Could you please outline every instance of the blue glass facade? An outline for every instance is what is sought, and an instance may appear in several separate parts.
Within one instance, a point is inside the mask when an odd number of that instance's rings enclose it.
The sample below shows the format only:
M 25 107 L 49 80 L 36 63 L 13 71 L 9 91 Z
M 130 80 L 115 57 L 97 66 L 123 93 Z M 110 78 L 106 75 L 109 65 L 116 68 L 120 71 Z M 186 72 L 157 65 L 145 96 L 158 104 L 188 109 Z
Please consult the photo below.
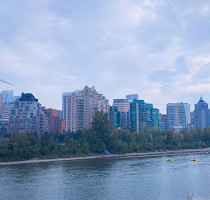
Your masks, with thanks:
M 137 131 L 138 133 L 146 124 L 149 128 L 150 127 L 158 128 L 159 124 L 159 110 L 154 108 L 152 104 L 148 104 L 143 101 L 145 100 L 134 100 L 130 105 L 130 112 L 131 126 L 133 131 Z
M 110 109 L 109 113 L 109 117 L 110 121 L 114 128 L 119 128 L 120 126 L 121 117 L 120 112 L 119 112 L 117 107 L 115 106 L 111 106 Z
M 208 126 L 209 126 L 209 112 L 208 105 L 201 97 L 199 101 L 196 105 L 195 103 L 194 119 L 196 129 L 197 128 L 203 129 Z
M 167 118 L 168 125 L 168 129 L 173 130 L 182 128 L 187 127 L 186 120 L 186 116 L 185 107 L 184 103 L 180 102 L 181 103 L 171 103 L 167 104 L 167 114 L 168 120 Z

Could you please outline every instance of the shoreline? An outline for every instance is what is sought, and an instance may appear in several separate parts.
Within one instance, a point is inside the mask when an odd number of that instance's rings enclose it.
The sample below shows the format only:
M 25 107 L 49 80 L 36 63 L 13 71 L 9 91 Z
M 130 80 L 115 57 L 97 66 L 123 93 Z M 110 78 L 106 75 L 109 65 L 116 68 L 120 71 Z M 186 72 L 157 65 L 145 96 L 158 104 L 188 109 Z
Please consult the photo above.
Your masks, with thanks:
M 210 147 L 207 148 L 197 149 L 170 150 L 162 151 L 156 151 L 137 153 L 132 153 L 118 154 L 102 155 L 98 155 L 79 157 L 60 158 L 48 159 L 34 159 L 22 161 L 14 161 L 4 162 L 0 162 L 0 166 L 13 165 L 22 164 L 26 164 L 43 163 L 50 162 L 69 161 L 85 160 L 98 159 L 102 159 L 106 158 L 110 159 L 115 158 L 133 158 L 138 157 L 142 158 L 151 157 L 163 156 L 180 155 L 185 155 L 193 153 L 198 153 L 196 154 L 203 153 L 210 153 Z

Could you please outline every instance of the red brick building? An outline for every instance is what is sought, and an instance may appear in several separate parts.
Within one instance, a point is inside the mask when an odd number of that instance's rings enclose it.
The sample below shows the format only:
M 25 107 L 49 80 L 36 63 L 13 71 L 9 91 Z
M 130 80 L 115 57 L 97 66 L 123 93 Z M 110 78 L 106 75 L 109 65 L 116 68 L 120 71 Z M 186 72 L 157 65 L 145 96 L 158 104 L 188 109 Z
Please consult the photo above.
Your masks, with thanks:
M 50 108 L 46 109 L 45 107 L 42 107 L 42 111 L 43 110 L 48 121 L 48 130 L 50 133 L 63 132 L 65 128 L 65 123 L 64 119 L 61 118 L 58 114 L 58 110 Z

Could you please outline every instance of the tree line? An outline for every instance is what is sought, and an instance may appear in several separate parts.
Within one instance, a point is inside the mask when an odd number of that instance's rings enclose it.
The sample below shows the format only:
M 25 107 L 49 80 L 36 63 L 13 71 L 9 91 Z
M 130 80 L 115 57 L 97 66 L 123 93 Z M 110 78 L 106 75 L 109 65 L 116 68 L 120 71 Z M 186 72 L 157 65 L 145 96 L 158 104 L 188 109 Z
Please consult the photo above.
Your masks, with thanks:
M 139 133 L 131 132 L 121 129 L 113 129 L 113 128 L 108 119 L 107 113 L 97 112 L 93 121 L 91 128 L 76 132 L 67 132 L 52 134 L 46 132 L 40 135 L 24 133 L 17 133 L 0 138 L 0 161 L 8 161 L 25 160 L 35 158 L 51 158 L 64 157 L 83 156 L 101 154 L 106 150 L 113 154 L 129 153 L 134 152 L 145 152 L 157 150 L 171 150 L 176 149 L 199 148 L 210 147 L 210 127 L 205 128 L 203 131 L 196 129 L 189 132 L 183 130 L 177 133 L 170 130 L 163 134 L 159 129 L 150 128 L 145 126 Z

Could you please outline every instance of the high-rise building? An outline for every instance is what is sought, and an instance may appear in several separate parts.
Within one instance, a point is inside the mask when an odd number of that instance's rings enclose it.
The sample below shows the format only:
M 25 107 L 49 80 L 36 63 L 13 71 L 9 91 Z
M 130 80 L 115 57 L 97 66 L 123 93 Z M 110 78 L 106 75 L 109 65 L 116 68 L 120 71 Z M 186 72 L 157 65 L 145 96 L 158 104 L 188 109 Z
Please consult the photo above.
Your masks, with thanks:
M 195 128 L 199 128 L 203 130 L 205 127 L 209 126 L 209 112 L 208 105 L 201 97 L 199 101 L 196 105 L 195 103 L 194 119 L 195 121 Z
M 66 130 L 67 118 L 67 97 L 71 95 L 71 92 L 66 92 L 62 94 L 62 113 L 63 117 L 62 117 L 65 121 L 65 128 Z
M 190 123 L 190 105 L 182 102 L 178 103 L 168 103 L 167 106 L 167 114 L 168 120 L 167 118 L 168 125 L 168 129 L 173 130 L 177 132 L 184 128 L 188 128 L 188 124 Z
M 168 130 L 168 124 L 167 120 L 168 118 L 166 114 L 160 114 L 160 121 L 162 128 L 161 126 L 161 131 L 164 132 Z M 164 128 L 163 126 L 164 123 Z
M 117 108 L 119 113 L 120 111 L 120 128 L 129 130 L 130 128 L 130 104 L 128 100 L 126 99 L 114 99 L 113 102 L 113 106 Z
M 152 111 L 152 119 L 153 123 L 152 127 L 157 128 L 159 127 L 159 109 L 155 108 L 153 108 Z
M 130 116 L 130 112 L 120 112 L 120 128 L 124 129 L 129 130 L 131 129 Z
M 165 132 L 166 131 L 165 126 L 165 121 L 160 119 L 159 120 L 159 125 L 158 125 L 161 131 L 161 132 Z
M 108 101 L 103 95 L 98 93 L 93 85 L 92 89 L 87 86 L 85 86 L 83 90 L 77 90 L 74 92 L 68 93 L 67 95 L 63 96 L 63 103 L 66 105 L 63 105 L 63 109 L 64 116 L 66 120 L 66 131 L 70 131 L 73 132 L 86 128 L 90 128 L 92 121 L 96 111 L 100 111 L 107 112 L 107 114 L 109 110 L 109 106 Z
M 8 120 L 10 113 L 7 112 L 10 112 L 10 108 L 11 106 L 17 98 L 20 98 L 20 96 L 13 96 L 13 91 L 11 90 L 7 90 L 9 91 L 2 91 L 0 94 L 0 115 L 2 115 L 1 118 L 7 120 Z M 2 98 L 3 96 L 3 100 Z
M 4 106 L 3 115 L 3 119 L 8 120 L 9 120 L 9 119 L 11 112 L 11 108 L 13 107 L 12 103 L 11 105 Z
M 109 119 L 114 128 L 120 128 L 120 112 L 119 112 L 117 107 L 113 106 L 110 106 L 109 113 Z
M 190 123 L 191 125 L 191 120 L 190 113 L 191 109 L 190 108 L 190 104 L 186 103 L 184 103 L 185 111 L 186 121 L 186 125 L 187 127 Z
M 47 117 L 48 125 L 48 129 L 49 133 L 63 132 L 65 129 L 65 122 L 58 114 L 58 110 L 54 109 L 51 108 L 47 109 L 44 107 L 40 108 L 44 111 L 45 115 L 46 119 Z
M 195 125 L 195 114 L 193 110 L 192 112 L 190 112 L 191 125 Z
M 5 105 L 7 105 L 14 102 L 13 91 L 11 90 L 7 90 L 9 91 L 2 91 L 1 93 L 3 96 L 3 101 Z
M 27 94 L 22 93 L 22 96 L 14 102 L 10 109 L 10 114 L 8 128 L 8 133 L 24 132 L 25 133 L 35 133 L 40 134 L 45 131 L 46 131 L 45 121 L 45 117 L 44 113 L 41 109 L 41 105 L 35 97 L 30 93 L 25 93 Z
M 126 98 L 130 103 L 134 101 L 132 100 L 138 100 L 138 94 L 129 94 L 131 95 L 126 95 Z
M 192 112 L 190 112 L 190 120 L 191 122 L 188 126 L 188 130 L 190 131 L 194 129 L 195 127 L 195 118 L 194 111 Z
M 130 115 L 132 130 L 137 132 L 138 133 L 145 125 L 149 127 L 158 128 L 159 124 L 159 110 L 155 108 L 154 109 L 152 104 L 145 103 L 144 100 L 133 100 L 133 101 L 130 105 Z
M 58 110 L 58 116 L 60 116 L 63 120 L 63 114 L 62 110 Z

